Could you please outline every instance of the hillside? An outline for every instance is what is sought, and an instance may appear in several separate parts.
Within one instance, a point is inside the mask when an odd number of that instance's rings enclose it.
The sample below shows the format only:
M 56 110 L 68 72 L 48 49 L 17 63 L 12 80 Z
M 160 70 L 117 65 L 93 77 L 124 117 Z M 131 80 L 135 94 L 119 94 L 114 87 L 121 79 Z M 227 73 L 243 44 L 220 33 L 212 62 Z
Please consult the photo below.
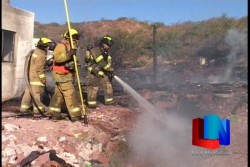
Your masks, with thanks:
M 197 22 L 187 22 L 176 24 L 177 25 L 166 26 L 160 23 L 150 24 L 146 22 L 139 22 L 135 20 L 125 18 L 121 18 L 116 20 L 106 20 L 91 22 L 71 23 L 71 27 L 77 29 L 81 35 L 80 44 L 80 55 L 85 49 L 87 44 L 92 43 L 97 43 L 102 36 L 109 33 L 115 40 L 115 44 L 112 48 L 112 52 L 116 66 L 120 68 L 131 67 L 150 67 L 152 63 L 153 47 L 153 34 L 152 30 L 154 25 L 157 27 L 156 38 L 156 55 L 163 60 L 195 60 L 200 58 L 198 57 L 204 57 L 210 60 L 220 58 L 226 55 L 230 52 L 230 45 L 224 40 L 230 30 L 235 30 L 246 36 L 243 40 L 247 40 L 248 27 L 247 29 L 248 22 L 247 17 L 245 17 L 238 19 L 223 17 Z M 35 24 L 34 37 L 39 37 L 46 36 L 56 41 L 60 40 L 62 35 L 67 29 L 67 24 L 61 25 L 56 23 L 46 24 L 41 24 L 37 22 Z
M 114 35 L 113 33 L 118 30 L 125 31 L 129 33 L 130 33 L 143 29 L 147 29 L 147 31 L 149 30 L 145 23 L 138 22 L 133 20 L 125 19 L 119 19 L 121 20 L 110 21 L 112 20 L 97 21 L 91 22 L 75 23 L 71 23 L 71 27 L 77 29 L 82 36 L 82 38 L 87 38 L 93 40 L 91 39 L 99 38 L 106 34 L 109 34 Z M 44 24 L 40 24 L 39 22 L 35 22 L 35 30 L 34 35 L 35 37 L 46 36 L 51 36 L 51 38 L 55 40 L 60 40 L 61 38 L 60 34 L 61 36 L 67 29 L 67 24 L 61 25 L 56 23 Z

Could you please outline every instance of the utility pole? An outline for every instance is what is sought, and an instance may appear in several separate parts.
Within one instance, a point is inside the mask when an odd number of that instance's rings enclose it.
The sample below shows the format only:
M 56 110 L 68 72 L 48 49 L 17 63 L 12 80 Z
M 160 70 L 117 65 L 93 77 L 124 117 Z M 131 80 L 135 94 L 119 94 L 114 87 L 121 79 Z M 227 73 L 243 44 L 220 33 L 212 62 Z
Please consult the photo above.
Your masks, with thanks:
M 157 83 L 157 62 L 156 47 L 156 35 L 157 27 L 154 23 L 153 28 L 153 82 L 156 83 Z

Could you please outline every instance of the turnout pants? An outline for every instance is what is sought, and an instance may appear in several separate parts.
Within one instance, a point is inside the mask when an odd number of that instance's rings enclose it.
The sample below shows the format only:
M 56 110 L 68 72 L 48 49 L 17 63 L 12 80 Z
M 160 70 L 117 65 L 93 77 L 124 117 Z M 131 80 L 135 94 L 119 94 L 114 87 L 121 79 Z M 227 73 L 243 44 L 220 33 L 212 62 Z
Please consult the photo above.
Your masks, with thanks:
M 97 105 L 97 95 L 99 88 L 103 90 L 104 92 L 104 102 L 106 105 L 115 103 L 114 102 L 113 97 L 113 88 L 111 83 L 109 80 L 108 76 L 106 75 L 105 74 L 103 78 L 99 77 L 97 77 L 91 74 L 88 74 L 88 81 L 87 94 L 88 100 L 87 102 L 89 107 L 96 107 Z
M 49 107 L 50 112 L 52 115 L 53 116 L 57 116 L 61 115 L 61 107 L 64 101 L 65 101 L 67 109 L 71 118 L 81 116 L 81 112 L 79 107 L 78 106 L 78 100 L 77 102 L 78 97 L 77 97 L 75 88 L 71 80 L 67 82 L 56 82 L 54 94 L 53 94 Z
M 35 113 L 39 113 L 38 109 L 37 109 L 36 105 L 35 105 L 29 90 L 28 87 L 29 86 L 26 86 L 24 94 L 22 98 L 20 110 L 22 112 L 32 112 L 32 105 L 33 107 L 33 112 Z M 31 88 L 34 94 L 34 98 L 38 100 L 39 100 L 38 104 L 37 104 L 39 108 L 39 109 L 43 111 L 44 109 L 39 102 L 41 102 L 42 99 L 41 96 L 44 92 L 44 86 L 41 86 L 31 85 Z

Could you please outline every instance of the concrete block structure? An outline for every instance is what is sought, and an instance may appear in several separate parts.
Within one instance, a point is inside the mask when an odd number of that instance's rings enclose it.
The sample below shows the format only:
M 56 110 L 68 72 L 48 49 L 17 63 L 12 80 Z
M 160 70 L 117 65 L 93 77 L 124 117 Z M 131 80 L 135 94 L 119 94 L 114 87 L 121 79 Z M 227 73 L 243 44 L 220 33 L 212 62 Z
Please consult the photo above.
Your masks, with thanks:
M 24 73 L 24 69 L 25 57 L 28 53 L 33 47 L 34 22 L 34 13 L 20 9 L 12 7 L 10 4 L 10 0 L 2 0 L 2 49 L 1 53 L 2 59 L 2 76 L 1 80 L 2 84 L 2 102 L 8 100 L 15 98 L 21 97 L 24 91 L 25 85 Z

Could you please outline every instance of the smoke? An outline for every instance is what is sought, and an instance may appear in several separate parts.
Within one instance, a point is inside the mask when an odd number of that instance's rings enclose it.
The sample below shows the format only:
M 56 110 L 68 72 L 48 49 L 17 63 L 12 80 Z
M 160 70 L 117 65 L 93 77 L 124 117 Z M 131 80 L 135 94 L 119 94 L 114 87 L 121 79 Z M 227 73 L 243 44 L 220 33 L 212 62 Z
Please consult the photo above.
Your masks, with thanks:
M 136 156 L 145 161 L 150 166 L 174 167 L 185 166 L 197 166 L 198 162 L 193 160 L 192 154 L 191 135 L 192 134 L 191 127 L 191 123 L 186 120 L 179 115 L 162 113 L 157 112 L 153 113 L 146 112 L 141 114 L 138 120 L 135 128 L 130 137 L 130 142 L 132 146 L 134 152 Z
M 133 89 L 129 85 L 122 81 L 119 77 L 115 76 L 115 78 L 135 99 L 142 108 L 143 111 L 141 113 L 132 132 L 130 133 L 129 142 L 132 147 L 133 157 L 138 157 L 138 159 L 144 161 L 148 165 L 142 165 L 145 167 L 150 166 L 148 167 L 157 166 L 164 167 L 199 166 L 200 160 L 192 156 L 192 141 L 191 143 L 192 135 L 192 120 L 184 117 L 183 115 L 177 114 L 177 112 L 171 112 L 161 111 L 157 109 L 151 104 L 143 98 Z
M 225 70 L 224 77 L 222 77 L 221 82 L 229 82 L 233 80 L 233 72 L 234 68 L 240 60 L 246 61 L 247 63 L 247 34 L 240 32 L 236 30 L 232 29 L 233 30 L 229 30 L 225 38 L 225 41 L 230 47 L 231 48 L 229 54 L 227 55 L 227 59 L 228 63 Z

